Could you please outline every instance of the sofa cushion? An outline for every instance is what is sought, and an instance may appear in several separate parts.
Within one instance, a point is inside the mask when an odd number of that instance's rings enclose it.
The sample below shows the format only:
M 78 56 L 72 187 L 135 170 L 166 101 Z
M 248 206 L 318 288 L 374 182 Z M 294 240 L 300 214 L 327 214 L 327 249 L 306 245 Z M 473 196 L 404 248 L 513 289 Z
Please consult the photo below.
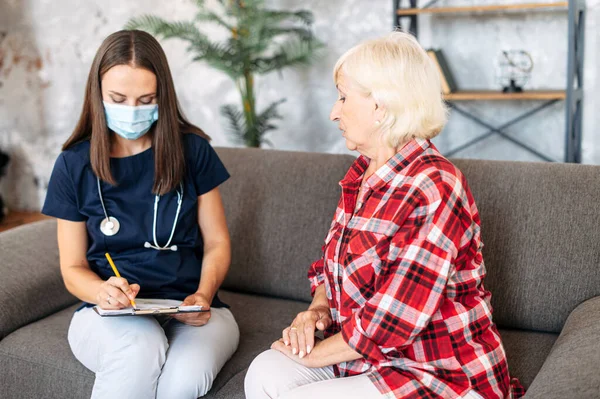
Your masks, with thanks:
M 15 228 L 1 233 L 0 244 L 0 253 L 3 257 L 0 261 L 0 327 L 0 340 L 13 331 L 20 327 L 40 319 L 77 302 L 77 299 L 67 292 L 60 274 L 57 244 L 56 220 L 46 220 Z
M 3 387 L 0 396 L 11 398 L 39 397 L 40 393 L 44 392 L 44 398 L 89 398 L 94 382 L 94 374 L 77 361 L 70 350 L 67 339 L 68 327 L 73 313 L 77 306 L 72 306 L 46 318 L 21 328 L 0 341 L 0 386 Z M 289 324 L 296 313 L 306 309 L 307 305 L 301 302 L 268 298 L 222 291 L 220 294 L 223 300 L 229 303 L 239 325 L 241 337 L 238 350 L 231 360 L 223 368 L 206 398 L 213 398 L 224 384 L 241 373 L 241 383 L 238 397 L 243 398 L 243 377 L 252 360 L 260 353 L 269 348 L 271 343 L 281 335 L 281 330 Z M 231 399 L 236 396 L 226 396 Z
M 244 149 L 218 148 L 217 152 L 232 176 L 221 188 L 232 244 L 232 266 L 223 287 L 231 290 L 301 300 L 310 300 L 310 291 L 307 275 L 310 264 L 321 256 L 321 248 L 333 217 L 341 191 L 339 183 L 355 158 L 348 155 L 340 155 Z
M 501 328 L 500 333 L 506 353 L 508 361 L 509 371 L 511 377 L 518 377 L 525 388 L 528 388 L 539 371 L 558 337 L 558 334 L 517 330 L 502 330 Z
M 600 294 L 600 273 L 596 270 L 600 257 L 600 214 L 595 203 L 600 197 L 600 167 L 587 165 L 509 162 L 472 160 L 452 160 L 465 175 L 472 190 L 481 215 L 484 258 L 488 273 L 485 284 L 492 293 L 492 304 L 494 308 L 494 321 L 502 328 L 514 328 L 558 333 L 572 310 L 580 303 Z
M 0 385 L 8 398 L 27 397 L 39 397 L 39 392 L 44 392 L 44 398 L 89 398 L 94 380 L 94 375 L 76 360 L 70 350 L 67 340 L 68 327 L 76 305 L 44 319 L 17 330 L 0 342 Z M 269 348 L 271 343 L 280 337 L 281 330 L 287 326 L 298 312 L 306 309 L 307 305 L 302 302 L 286 300 L 222 291 L 220 295 L 224 301 L 229 303 L 240 328 L 241 339 L 237 352 L 223 368 L 206 398 L 218 399 L 244 399 L 243 384 L 246 371 L 252 360 L 260 353 Z M 553 334 L 508 330 L 500 330 L 509 361 L 510 373 L 519 378 L 527 387 L 541 367 L 557 336 Z
M 67 341 L 68 326 L 73 312 L 79 306 L 75 305 L 54 314 L 48 317 L 23 327 L 10 334 L 0 342 L 0 385 L 6 398 L 37 398 L 42 396 L 46 398 L 89 398 L 94 380 L 94 375 L 78 362 L 72 354 Z
M 227 291 L 221 291 L 219 295 L 226 302 L 231 305 L 231 309 L 240 328 L 240 342 L 237 352 L 225 366 L 215 381 L 213 388 L 205 398 L 245 399 L 243 385 L 246 371 L 254 358 L 263 351 L 269 349 L 272 342 L 280 338 L 283 329 L 289 326 L 296 314 L 307 309 L 307 304 L 302 302 L 270 298 Z

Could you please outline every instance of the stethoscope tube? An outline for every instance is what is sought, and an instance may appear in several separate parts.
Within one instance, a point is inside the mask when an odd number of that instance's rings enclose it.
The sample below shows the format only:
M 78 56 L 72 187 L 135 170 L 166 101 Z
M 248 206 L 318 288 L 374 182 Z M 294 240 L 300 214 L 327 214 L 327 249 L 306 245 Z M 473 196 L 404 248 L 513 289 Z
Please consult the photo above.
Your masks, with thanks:
M 177 208 L 173 224 L 169 238 L 166 244 L 163 246 L 158 245 L 156 233 L 157 229 L 156 224 L 157 224 L 158 204 L 160 200 L 160 195 L 155 195 L 153 215 L 153 237 L 154 245 L 147 241 L 143 244 L 145 248 L 151 248 L 157 250 L 166 250 L 177 251 L 177 245 L 170 245 L 175 232 L 182 204 L 184 193 L 184 188 L 182 183 L 180 183 L 180 190 L 177 190 L 178 202 Z M 104 202 L 101 187 L 100 179 L 97 177 L 98 194 L 105 217 L 101 222 L 100 227 L 100 231 L 107 236 L 114 236 L 120 229 L 120 223 L 115 217 L 109 216 Z
M 158 208 L 158 204 L 161 196 L 156 195 L 154 205 L 153 230 L 153 235 L 154 245 L 151 245 L 147 240 L 144 244 L 144 247 L 148 248 L 152 248 L 158 250 L 168 250 L 177 251 L 177 245 L 169 246 L 173 238 L 177 223 L 181 207 L 183 196 L 183 186 L 180 182 L 180 186 L 181 192 L 177 190 L 178 200 L 178 204 L 170 236 L 167 242 L 163 247 L 159 246 L 157 242 L 156 231 L 157 231 L 156 227 Z
M 106 218 L 101 221 L 100 229 L 103 234 L 107 236 L 112 236 L 118 233 L 120 229 L 120 223 L 116 218 L 108 216 L 101 192 L 100 178 L 97 178 L 97 182 L 100 201 Z

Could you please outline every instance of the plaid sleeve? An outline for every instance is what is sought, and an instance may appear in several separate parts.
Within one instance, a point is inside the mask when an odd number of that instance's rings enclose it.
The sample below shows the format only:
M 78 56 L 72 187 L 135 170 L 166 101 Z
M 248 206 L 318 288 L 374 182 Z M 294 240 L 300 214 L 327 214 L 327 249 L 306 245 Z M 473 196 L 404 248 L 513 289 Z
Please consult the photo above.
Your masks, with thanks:
M 337 208 L 332 221 L 327 235 L 325 239 L 325 242 L 321 249 L 321 258 L 311 264 L 308 273 L 308 278 L 310 282 L 311 288 L 311 296 L 315 297 L 314 296 L 315 290 L 323 283 L 325 279 L 324 272 L 324 255 L 327 245 L 330 241 L 335 232 L 338 218 L 343 214 L 343 210 L 342 205 L 343 197 L 340 197 Z
M 324 281 L 324 275 L 323 273 L 324 261 L 322 256 L 320 259 L 312 263 L 309 269 L 308 274 L 308 278 L 310 282 L 311 288 L 311 296 L 314 296 L 314 294 L 319 285 L 321 285 Z M 322 250 L 323 251 L 325 247 L 323 245 Z
M 439 308 L 444 296 L 447 282 L 454 266 L 462 236 L 471 223 L 470 213 L 463 211 L 460 202 L 452 192 L 443 196 L 435 182 L 429 182 L 422 191 L 421 199 L 392 238 L 387 256 L 387 270 L 380 274 L 374 285 L 378 290 L 367 302 L 342 324 L 342 335 L 351 348 L 361 354 L 368 360 L 375 363 L 385 360 L 385 348 L 401 348 L 412 343 L 419 334 L 427 327 L 433 315 Z

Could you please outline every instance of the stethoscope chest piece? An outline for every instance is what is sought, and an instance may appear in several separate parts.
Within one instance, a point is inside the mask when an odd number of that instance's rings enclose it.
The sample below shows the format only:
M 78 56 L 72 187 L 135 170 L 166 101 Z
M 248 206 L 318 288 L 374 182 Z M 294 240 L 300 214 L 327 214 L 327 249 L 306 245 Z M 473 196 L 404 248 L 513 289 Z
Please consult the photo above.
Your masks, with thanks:
M 104 218 L 101 222 L 100 229 L 102 233 L 106 236 L 112 236 L 118 233 L 119 229 L 120 229 L 120 225 L 119 221 L 115 218 L 111 216 L 107 217 L 109 218 Z

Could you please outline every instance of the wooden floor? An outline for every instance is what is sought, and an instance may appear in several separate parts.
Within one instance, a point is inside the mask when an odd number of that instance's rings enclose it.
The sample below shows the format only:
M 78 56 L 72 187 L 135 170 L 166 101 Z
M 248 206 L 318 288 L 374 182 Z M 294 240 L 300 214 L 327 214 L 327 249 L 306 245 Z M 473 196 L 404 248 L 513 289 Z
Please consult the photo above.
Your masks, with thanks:
M 42 214 L 38 212 L 10 211 L 9 212 L 0 224 L 0 232 L 2 232 L 21 225 L 30 223 L 35 222 L 40 220 L 49 219 L 49 217 Z

